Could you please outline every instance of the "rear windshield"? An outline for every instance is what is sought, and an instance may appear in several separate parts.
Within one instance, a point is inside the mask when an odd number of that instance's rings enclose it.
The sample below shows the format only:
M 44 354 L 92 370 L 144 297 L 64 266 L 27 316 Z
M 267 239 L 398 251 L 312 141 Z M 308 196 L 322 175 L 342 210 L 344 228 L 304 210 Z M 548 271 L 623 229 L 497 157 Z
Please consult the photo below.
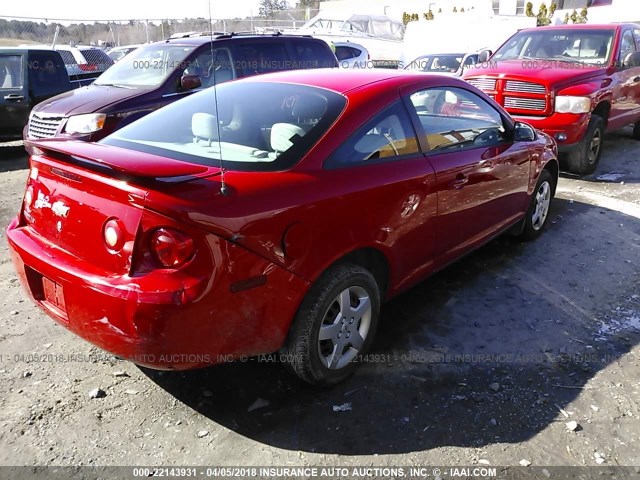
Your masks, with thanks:
M 61 56 L 63 60 L 66 65 L 73 65 L 77 64 L 77 62 L 72 53 L 72 52 L 65 50 L 57 50 L 58 52 Z
M 103 51 L 99 49 L 85 49 L 80 51 L 87 62 L 87 63 L 108 66 L 113 65 L 113 60 Z
M 492 59 L 497 60 L 520 59 L 549 59 L 595 65 L 603 65 L 608 64 L 613 48 L 614 29 L 595 30 L 579 29 L 568 29 L 557 29 L 530 31 L 521 31 L 508 40 L 494 55 Z
M 297 162 L 315 143 L 336 119 L 346 104 L 344 97 L 336 93 L 313 87 L 275 83 L 238 81 L 223 84 L 215 88 L 210 88 L 176 102 L 151 114 L 103 139 L 101 143 L 209 166 L 222 166 L 230 170 L 274 171 L 288 168 Z
M 163 83 L 176 69 L 184 68 L 184 61 L 193 51 L 195 47 L 191 46 L 164 44 L 152 44 L 135 50 L 108 69 L 93 83 L 97 85 L 109 85 L 139 87 L 155 87 Z

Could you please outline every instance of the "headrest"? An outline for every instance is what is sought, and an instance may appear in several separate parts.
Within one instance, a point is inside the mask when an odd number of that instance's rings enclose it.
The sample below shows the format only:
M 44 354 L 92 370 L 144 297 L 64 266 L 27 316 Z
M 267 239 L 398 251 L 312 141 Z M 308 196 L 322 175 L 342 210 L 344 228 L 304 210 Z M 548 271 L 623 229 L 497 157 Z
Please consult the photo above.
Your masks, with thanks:
M 289 149 L 293 144 L 295 140 L 294 138 L 297 134 L 300 137 L 304 136 L 305 132 L 301 127 L 287 123 L 277 123 L 272 126 L 270 139 L 271 147 L 275 152 L 283 152 Z
M 315 95 L 303 95 L 298 98 L 292 108 L 292 114 L 294 117 L 311 119 L 317 119 L 322 117 L 326 111 L 327 107 L 327 102 L 325 98 Z
M 194 143 L 199 139 L 207 140 L 210 143 L 218 140 L 218 130 L 219 126 L 215 116 L 207 113 L 199 112 L 192 115 L 192 133 L 194 137 Z
M 368 155 L 381 149 L 385 146 L 389 144 L 388 140 L 384 135 L 378 134 L 367 134 L 362 137 L 354 146 L 354 148 L 357 152 Z
M 387 133 L 392 133 L 392 137 L 398 139 L 402 136 L 403 132 L 402 126 L 399 117 L 396 115 L 390 115 L 381 121 L 377 126 L 380 129 L 385 130 L 390 132 Z

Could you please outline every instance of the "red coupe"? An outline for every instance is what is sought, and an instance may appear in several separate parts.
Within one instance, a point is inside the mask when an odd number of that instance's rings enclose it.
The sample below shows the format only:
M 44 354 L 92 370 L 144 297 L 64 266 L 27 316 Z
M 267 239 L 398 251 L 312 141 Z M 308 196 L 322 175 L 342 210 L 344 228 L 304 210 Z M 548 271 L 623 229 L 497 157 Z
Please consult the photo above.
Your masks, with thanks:
M 93 144 L 44 140 L 35 143 L 22 209 L 7 230 L 13 261 L 23 284 L 38 305 L 65 327 L 100 347 L 139 364 L 158 369 L 186 369 L 279 350 L 297 375 L 310 383 L 333 384 L 349 376 L 372 342 L 379 318 L 380 304 L 505 231 L 531 239 L 540 234 L 546 225 L 558 178 L 557 148 L 552 138 L 512 119 L 498 104 L 469 84 L 455 78 L 385 70 L 351 71 L 289 71 L 226 83 L 174 103 Z

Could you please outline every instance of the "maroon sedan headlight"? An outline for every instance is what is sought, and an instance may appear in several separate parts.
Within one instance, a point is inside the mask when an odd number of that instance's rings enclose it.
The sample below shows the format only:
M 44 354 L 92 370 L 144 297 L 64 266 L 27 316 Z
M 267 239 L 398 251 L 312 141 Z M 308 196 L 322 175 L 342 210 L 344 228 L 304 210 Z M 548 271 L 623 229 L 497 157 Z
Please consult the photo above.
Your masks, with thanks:
M 163 267 L 170 268 L 175 268 L 180 266 L 187 262 L 192 256 L 195 250 L 193 239 L 187 235 L 174 229 L 164 228 L 160 228 L 151 234 L 150 243 L 150 249 L 156 259 Z

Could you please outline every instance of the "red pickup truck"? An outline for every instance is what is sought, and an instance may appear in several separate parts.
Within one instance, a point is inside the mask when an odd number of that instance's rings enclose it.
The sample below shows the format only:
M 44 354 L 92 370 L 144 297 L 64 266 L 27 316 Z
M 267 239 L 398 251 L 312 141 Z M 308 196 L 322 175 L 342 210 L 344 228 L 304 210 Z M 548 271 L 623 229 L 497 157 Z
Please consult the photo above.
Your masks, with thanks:
M 619 129 L 634 124 L 633 137 L 640 140 L 640 24 L 622 24 L 590 25 L 584 24 L 542 27 L 521 30 L 504 43 L 489 59 L 487 52 L 479 58 L 481 63 L 466 71 L 463 78 L 492 97 L 515 117 L 551 135 L 558 144 L 564 170 L 577 174 L 589 174 L 595 170 L 601 154 L 605 132 Z

